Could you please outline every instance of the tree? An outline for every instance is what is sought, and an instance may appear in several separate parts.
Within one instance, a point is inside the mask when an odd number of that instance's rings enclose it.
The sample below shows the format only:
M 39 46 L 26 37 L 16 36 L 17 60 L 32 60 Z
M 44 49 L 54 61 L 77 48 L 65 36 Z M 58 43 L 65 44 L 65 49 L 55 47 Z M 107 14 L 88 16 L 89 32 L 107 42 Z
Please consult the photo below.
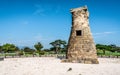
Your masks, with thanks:
M 44 49 L 43 51 L 49 52 L 51 50 L 49 49 Z
M 2 52 L 2 46 L 0 46 L 0 52 Z
M 35 44 L 34 47 L 39 54 L 40 55 L 42 53 L 41 50 L 43 47 L 43 45 L 39 42 Z M 40 52 L 41 52 L 41 53 L 40 54 Z
M 9 44 L 7 43 L 3 45 L 2 48 L 5 53 L 8 52 L 12 52 L 16 51 L 16 46 L 13 44 Z
M 17 47 L 16 46 L 15 51 L 20 51 L 19 47 Z
M 107 45 L 97 44 L 96 47 L 96 49 L 104 51 L 103 52 L 104 55 L 105 53 L 106 48 L 107 50 Z
M 24 47 L 23 51 L 24 51 L 25 54 L 34 54 L 35 50 L 28 47 Z M 21 54 L 21 51 L 20 52 Z
M 120 52 L 120 47 L 117 47 L 116 51 L 119 52 Z
M 65 53 L 66 52 L 67 54 L 66 50 L 67 52 L 67 45 L 63 45 L 62 51 L 60 52 Z
M 117 51 L 118 47 L 114 44 L 110 44 L 112 45 L 107 45 L 111 48 L 109 49 L 112 53 L 113 52 Z
M 62 52 L 66 52 L 67 50 L 67 45 L 66 41 L 62 41 L 62 43 L 61 43 L 63 47 L 62 48 Z
M 32 50 L 28 47 L 24 47 L 23 51 L 26 52 L 32 52 Z
M 120 51 L 120 47 L 119 47 L 114 44 L 106 45 L 101 44 L 97 44 L 96 46 L 97 50 L 102 50 L 103 52 L 103 54 L 105 54 L 105 50 L 112 52 L 119 52 Z
M 56 40 L 50 43 L 50 45 L 54 46 L 50 49 L 55 49 L 55 53 L 58 54 L 58 51 L 59 53 L 63 46 L 64 48 L 66 44 L 66 42 L 65 41 L 59 39 L 57 40 Z

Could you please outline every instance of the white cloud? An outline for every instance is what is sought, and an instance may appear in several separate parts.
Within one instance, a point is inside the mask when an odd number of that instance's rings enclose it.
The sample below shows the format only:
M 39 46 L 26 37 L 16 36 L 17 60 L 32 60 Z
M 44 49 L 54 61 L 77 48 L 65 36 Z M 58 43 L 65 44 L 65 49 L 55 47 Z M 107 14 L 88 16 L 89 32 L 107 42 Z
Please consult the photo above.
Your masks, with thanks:
M 104 38 L 106 36 L 111 35 L 116 33 L 117 32 L 112 32 L 108 31 L 110 32 L 103 32 L 97 33 L 93 33 L 94 38 Z
M 93 35 L 103 35 L 114 34 L 116 32 L 103 32 L 99 33 L 93 33 Z
M 58 13 L 59 13 L 59 12 L 61 9 L 60 5 L 55 6 L 53 5 L 45 5 L 39 4 L 35 4 L 35 8 L 37 9 L 33 12 L 33 16 L 34 15 L 46 16 L 49 12 Z

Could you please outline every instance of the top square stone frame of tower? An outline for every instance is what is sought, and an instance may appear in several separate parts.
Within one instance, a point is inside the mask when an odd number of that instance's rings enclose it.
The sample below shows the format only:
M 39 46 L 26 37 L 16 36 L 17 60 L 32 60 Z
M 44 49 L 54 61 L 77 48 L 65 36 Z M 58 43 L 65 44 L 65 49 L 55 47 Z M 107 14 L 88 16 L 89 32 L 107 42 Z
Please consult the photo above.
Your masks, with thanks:
M 80 10 L 87 9 L 87 8 L 86 4 L 85 6 L 77 8 L 70 9 L 71 12 L 79 11 Z

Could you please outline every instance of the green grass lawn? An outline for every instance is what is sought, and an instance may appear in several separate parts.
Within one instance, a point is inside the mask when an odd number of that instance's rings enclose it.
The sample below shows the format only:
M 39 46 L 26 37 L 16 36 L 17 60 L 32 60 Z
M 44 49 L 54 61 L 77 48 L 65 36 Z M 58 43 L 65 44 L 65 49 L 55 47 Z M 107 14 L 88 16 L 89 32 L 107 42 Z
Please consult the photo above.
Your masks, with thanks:
M 120 56 L 120 52 L 114 52 L 108 51 L 106 50 L 104 55 L 102 50 L 97 50 L 97 54 L 99 55 L 112 56 Z

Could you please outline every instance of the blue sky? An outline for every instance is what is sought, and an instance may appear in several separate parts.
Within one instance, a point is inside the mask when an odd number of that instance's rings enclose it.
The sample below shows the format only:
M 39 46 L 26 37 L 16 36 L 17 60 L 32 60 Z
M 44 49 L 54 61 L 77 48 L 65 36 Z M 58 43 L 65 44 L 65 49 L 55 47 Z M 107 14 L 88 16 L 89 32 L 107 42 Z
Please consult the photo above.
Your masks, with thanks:
M 120 46 L 120 34 L 119 36 L 120 30 L 120 4 L 120 0 L 0 0 L 0 44 L 11 43 L 15 44 L 18 46 L 27 46 L 31 47 L 37 42 L 41 42 L 44 46 L 44 48 L 48 48 L 50 47 L 49 43 L 57 39 L 68 40 L 71 28 L 71 16 L 70 9 L 73 8 L 81 7 L 82 6 L 87 5 L 90 15 L 89 21 L 90 21 L 91 32 L 92 32 L 94 39 L 95 43 L 106 44 L 115 44 Z

